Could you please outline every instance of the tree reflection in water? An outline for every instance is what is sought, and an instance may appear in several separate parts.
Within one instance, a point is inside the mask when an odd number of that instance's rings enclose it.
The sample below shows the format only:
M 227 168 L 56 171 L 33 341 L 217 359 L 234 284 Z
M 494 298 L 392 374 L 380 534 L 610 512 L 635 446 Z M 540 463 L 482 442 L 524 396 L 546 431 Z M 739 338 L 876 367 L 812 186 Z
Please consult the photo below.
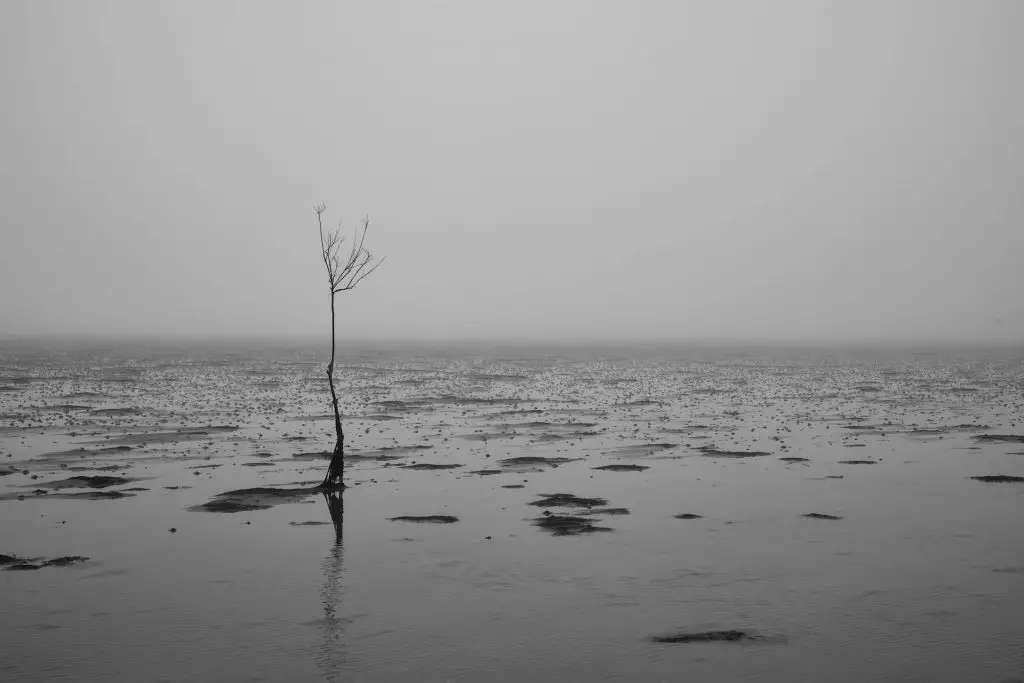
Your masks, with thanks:
M 326 681 L 332 682 L 339 681 L 344 669 L 344 657 L 342 637 L 344 623 L 348 621 L 338 617 L 338 611 L 342 597 L 343 553 L 343 502 L 340 491 L 327 491 L 323 492 L 335 530 L 335 540 L 322 564 L 324 579 L 321 596 L 324 607 L 323 634 L 323 642 L 318 663 Z

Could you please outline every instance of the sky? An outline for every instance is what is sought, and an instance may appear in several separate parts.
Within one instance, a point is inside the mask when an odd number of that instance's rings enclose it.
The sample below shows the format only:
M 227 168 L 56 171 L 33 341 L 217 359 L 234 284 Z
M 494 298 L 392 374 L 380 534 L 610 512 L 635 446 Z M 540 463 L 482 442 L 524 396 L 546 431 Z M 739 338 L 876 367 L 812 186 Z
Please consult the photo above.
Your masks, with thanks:
M 349 231 L 370 215 L 369 249 L 388 260 L 355 290 L 338 295 L 340 337 L 1024 341 L 1024 40 L 1024 4 L 1015 0 L 689 1 L 346 2 L 3 0 L 0 17 L 0 335 L 291 336 L 329 334 L 328 292 L 312 206 L 325 201 L 327 221 Z

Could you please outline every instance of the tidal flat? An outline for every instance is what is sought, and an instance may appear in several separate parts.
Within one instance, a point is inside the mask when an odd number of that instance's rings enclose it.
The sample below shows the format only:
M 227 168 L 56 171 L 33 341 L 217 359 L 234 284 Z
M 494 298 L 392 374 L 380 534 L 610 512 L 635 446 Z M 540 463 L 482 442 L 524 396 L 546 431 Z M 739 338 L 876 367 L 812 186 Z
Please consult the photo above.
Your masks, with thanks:
M 1024 624 L 1024 355 L 1009 350 L 487 345 L 340 345 L 337 376 L 349 452 L 345 491 L 329 496 L 319 491 L 334 440 L 324 368 L 325 348 L 301 344 L 1 342 L 0 352 L 0 681 L 751 681 L 1007 681 L 1024 679 L 1019 637 Z

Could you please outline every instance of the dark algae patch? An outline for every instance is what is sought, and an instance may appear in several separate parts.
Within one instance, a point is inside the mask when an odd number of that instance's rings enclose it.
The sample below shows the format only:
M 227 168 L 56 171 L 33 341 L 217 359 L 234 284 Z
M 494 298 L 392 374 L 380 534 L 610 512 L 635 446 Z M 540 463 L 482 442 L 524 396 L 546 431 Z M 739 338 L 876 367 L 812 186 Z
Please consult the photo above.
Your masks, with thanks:
M 555 515 L 547 513 L 533 520 L 534 525 L 557 536 L 567 536 L 606 531 L 612 531 L 612 529 L 595 525 L 592 518 L 567 515 Z
M 705 455 L 711 457 L 743 458 L 758 457 L 772 455 L 768 452 L 758 451 L 740 451 L 719 449 L 713 446 L 704 446 L 696 449 Z
M 46 567 L 64 567 L 87 561 L 89 558 L 81 556 L 64 556 L 51 559 L 35 558 L 19 558 L 14 556 L 4 555 L 0 554 L 0 566 L 3 566 L 6 570 L 13 571 L 37 570 Z
M 503 459 L 499 462 L 502 466 L 511 467 L 522 466 L 543 465 L 554 466 L 573 461 L 573 458 L 561 457 L 527 456 L 521 456 Z
M 403 465 L 398 467 L 413 470 L 442 470 L 458 468 L 464 466 L 460 464 L 446 464 L 424 463 L 416 463 L 418 464 Z
M 100 475 L 94 476 L 78 475 L 62 480 L 53 481 L 42 484 L 40 486 L 54 489 L 73 488 L 91 488 L 100 489 L 120 485 L 134 481 L 135 480 L 125 477 L 104 476 Z
M 1024 435 L 990 434 L 975 435 L 972 439 L 984 443 L 1024 443 Z
M 595 470 L 619 472 L 640 471 L 649 469 L 649 466 L 622 464 L 613 464 L 611 465 L 607 465 L 591 468 Z
M 258 487 L 225 492 L 216 496 L 209 502 L 188 508 L 193 511 L 200 511 L 226 513 L 261 510 L 281 504 L 298 502 L 319 492 L 317 488 L 306 488 L 284 489 L 265 487 Z
M 764 637 L 741 630 L 715 630 L 717 631 L 694 632 L 683 632 L 651 637 L 652 641 L 660 643 L 691 643 L 765 641 Z
M 389 521 L 398 521 L 418 523 L 451 524 L 459 521 L 457 517 L 446 515 L 426 515 L 422 516 L 400 516 L 389 518 Z
M 552 494 L 541 494 L 541 499 L 527 504 L 537 507 L 571 507 L 590 508 L 604 506 L 608 504 L 608 500 L 601 498 L 585 498 L 566 493 L 556 493 Z
M 984 482 L 994 483 L 1024 482 L 1024 477 L 1013 476 L 1009 475 L 984 475 L 982 476 L 973 476 L 971 479 Z

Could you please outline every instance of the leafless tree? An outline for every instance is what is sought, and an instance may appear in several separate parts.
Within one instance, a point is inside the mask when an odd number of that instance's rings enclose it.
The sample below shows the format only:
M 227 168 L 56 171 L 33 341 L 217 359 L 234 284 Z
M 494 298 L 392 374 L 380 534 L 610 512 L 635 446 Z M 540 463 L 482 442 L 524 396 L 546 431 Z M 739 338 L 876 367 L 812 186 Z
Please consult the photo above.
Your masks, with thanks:
M 323 224 L 323 215 L 326 210 L 325 203 L 313 207 L 317 218 L 323 260 L 328 276 L 330 292 L 331 326 L 331 357 L 326 371 L 330 390 L 336 434 L 336 441 L 329 467 L 320 488 L 329 489 L 343 488 L 344 462 L 344 434 L 334 380 L 336 349 L 336 319 L 335 296 L 342 292 L 352 290 L 383 263 L 384 258 L 377 259 L 363 246 L 370 223 L 368 217 L 363 220 L 362 229 L 354 231 L 348 255 L 343 259 L 341 250 L 346 240 L 339 227 L 325 232 Z

